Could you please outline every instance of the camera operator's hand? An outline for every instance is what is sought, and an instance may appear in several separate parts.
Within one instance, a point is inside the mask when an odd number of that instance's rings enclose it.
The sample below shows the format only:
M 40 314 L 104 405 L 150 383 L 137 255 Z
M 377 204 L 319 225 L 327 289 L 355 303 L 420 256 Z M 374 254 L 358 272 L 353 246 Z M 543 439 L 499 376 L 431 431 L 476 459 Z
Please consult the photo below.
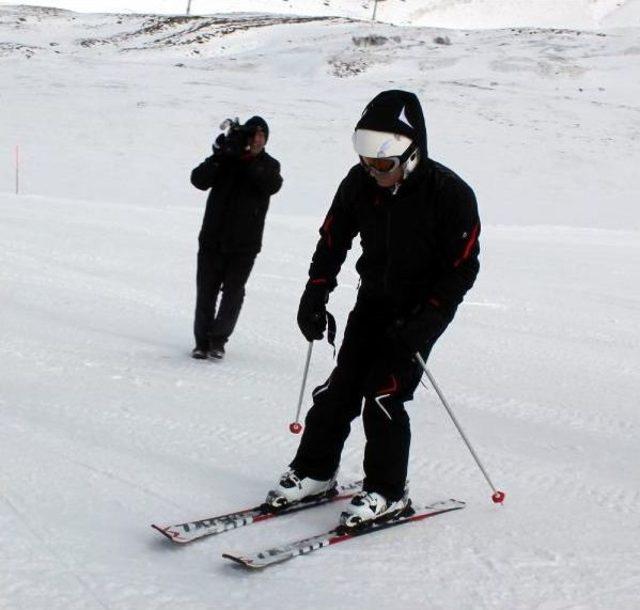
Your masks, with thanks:
M 227 134 L 221 147 L 223 155 L 229 157 L 236 158 L 240 157 L 248 152 L 248 141 L 249 137 L 248 133 L 240 128 L 232 128 Z
M 223 156 L 223 148 L 226 138 L 225 134 L 221 132 L 217 137 L 212 147 L 214 155 L 219 156 Z
M 212 147 L 214 155 L 227 158 L 239 158 L 248 152 L 249 144 L 249 135 L 243 127 L 234 122 L 227 127 L 227 131 L 218 135 Z

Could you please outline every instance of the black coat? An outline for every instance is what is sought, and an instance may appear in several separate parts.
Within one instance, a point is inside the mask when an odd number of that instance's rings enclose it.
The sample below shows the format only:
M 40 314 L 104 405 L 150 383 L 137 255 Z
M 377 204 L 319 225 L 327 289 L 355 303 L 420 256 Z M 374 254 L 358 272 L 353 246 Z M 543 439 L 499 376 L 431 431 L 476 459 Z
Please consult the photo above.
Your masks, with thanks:
M 434 307 L 450 318 L 473 283 L 479 270 L 478 260 L 480 224 L 474 192 L 460 177 L 442 165 L 430 159 L 424 159 L 393 196 L 389 189 L 380 188 L 361 165 L 354 166 L 340 185 L 320 232 L 320 238 L 310 268 L 310 283 L 317 285 L 326 284 L 329 289 L 335 288 L 337 275 L 355 236 L 361 235 L 362 255 L 355 266 L 362 279 L 361 293 L 393 305 L 394 309 L 405 312 L 422 305 Z
M 270 196 L 278 192 L 282 184 L 279 162 L 264 151 L 257 156 L 245 159 L 227 158 L 217 154 L 212 155 L 192 171 L 191 182 L 197 188 L 204 191 L 210 189 L 199 239 L 201 248 L 217 250 L 222 252 L 256 254 L 261 250 L 265 219 L 269 205 Z

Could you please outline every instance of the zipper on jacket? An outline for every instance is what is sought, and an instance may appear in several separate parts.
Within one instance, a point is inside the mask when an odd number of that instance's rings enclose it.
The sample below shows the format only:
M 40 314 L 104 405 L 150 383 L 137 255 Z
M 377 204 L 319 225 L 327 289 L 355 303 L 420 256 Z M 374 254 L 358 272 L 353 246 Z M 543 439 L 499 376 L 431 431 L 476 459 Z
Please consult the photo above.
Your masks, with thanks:
M 387 207 L 386 221 L 386 242 L 387 258 L 384 275 L 383 283 L 384 291 L 383 289 L 384 294 L 389 294 L 389 280 L 391 261 L 391 211 L 390 207 Z

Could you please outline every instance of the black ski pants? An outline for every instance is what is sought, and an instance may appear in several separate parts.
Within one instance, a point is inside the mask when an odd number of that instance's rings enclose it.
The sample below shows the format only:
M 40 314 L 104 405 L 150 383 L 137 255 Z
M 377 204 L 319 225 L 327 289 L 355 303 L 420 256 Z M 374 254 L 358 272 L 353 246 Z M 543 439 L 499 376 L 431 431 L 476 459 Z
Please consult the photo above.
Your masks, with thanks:
M 245 297 L 245 286 L 255 262 L 256 254 L 234 253 L 223 253 L 215 249 L 201 245 L 198 253 L 197 270 L 197 291 L 194 328 L 196 346 L 206 348 L 224 345 L 234 330 Z M 218 307 L 218 299 L 220 292 L 222 296 Z
M 320 480 L 327 480 L 337 471 L 343 446 L 350 432 L 351 422 L 362 413 L 366 443 L 364 453 L 364 490 L 378 492 L 391 501 L 402 498 L 406 482 L 411 434 L 409 418 L 404 406 L 406 401 L 410 401 L 423 373 L 422 367 L 386 335 L 395 315 L 379 303 L 359 297 L 355 307 L 349 316 L 342 345 L 339 352 L 336 366 L 327 381 L 313 391 L 313 405 L 307 414 L 304 433 L 291 467 L 303 475 Z M 446 320 L 420 352 L 425 361 L 437 339 L 444 331 L 450 320 Z

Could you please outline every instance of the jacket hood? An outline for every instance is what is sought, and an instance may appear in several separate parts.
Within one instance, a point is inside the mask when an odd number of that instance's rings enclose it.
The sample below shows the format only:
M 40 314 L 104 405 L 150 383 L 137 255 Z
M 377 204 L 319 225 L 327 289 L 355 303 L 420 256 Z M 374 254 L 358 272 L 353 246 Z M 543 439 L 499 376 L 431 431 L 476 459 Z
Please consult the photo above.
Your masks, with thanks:
M 388 90 L 380 93 L 369 102 L 355 128 L 399 134 L 406 136 L 416 143 L 420 151 L 422 160 L 428 158 L 427 135 L 424 117 L 421 105 L 416 95 L 410 92 L 399 90 Z
M 260 127 L 264 131 L 265 135 L 265 139 L 268 140 L 269 134 L 269 128 L 267 123 L 262 117 L 258 116 L 254 116 L 248 119 L 244 125 L 244 127 L 251 128 L 256 128 Z

